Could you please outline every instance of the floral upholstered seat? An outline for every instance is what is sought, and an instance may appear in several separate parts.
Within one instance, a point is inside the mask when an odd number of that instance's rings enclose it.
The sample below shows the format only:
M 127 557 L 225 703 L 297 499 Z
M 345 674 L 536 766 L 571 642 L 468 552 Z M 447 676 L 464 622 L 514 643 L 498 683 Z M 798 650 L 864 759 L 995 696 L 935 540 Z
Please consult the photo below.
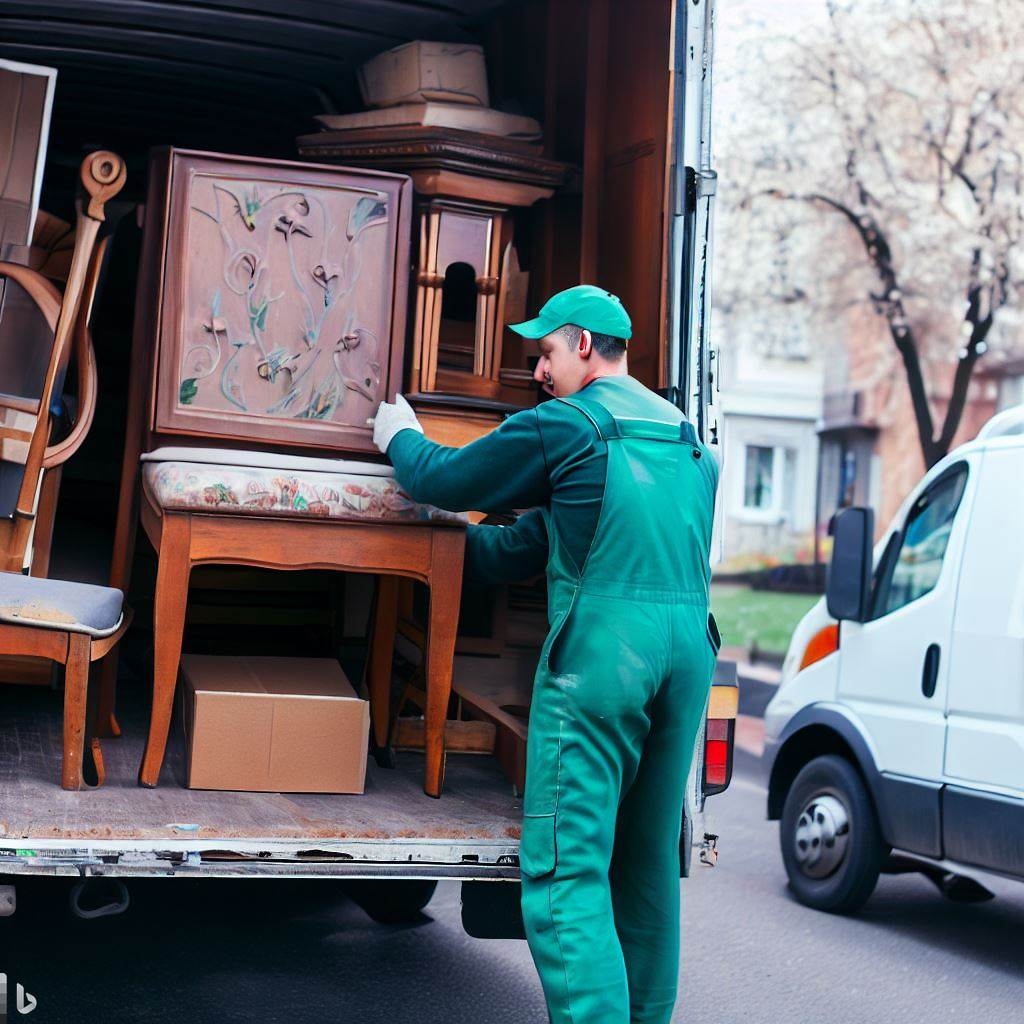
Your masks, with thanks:
M 295 516 L 348 520 L 367 520 L 407 522 L 446 520 L 464 522 L 465 516 L 413 501 L 400 489 L 390 466 L 352 461 L 283 456 L 264 452 L 242 452 L 229 450 L 164 448 L 142 456 L 142 476 L 145 492 L 159 508 L 224 513 Z

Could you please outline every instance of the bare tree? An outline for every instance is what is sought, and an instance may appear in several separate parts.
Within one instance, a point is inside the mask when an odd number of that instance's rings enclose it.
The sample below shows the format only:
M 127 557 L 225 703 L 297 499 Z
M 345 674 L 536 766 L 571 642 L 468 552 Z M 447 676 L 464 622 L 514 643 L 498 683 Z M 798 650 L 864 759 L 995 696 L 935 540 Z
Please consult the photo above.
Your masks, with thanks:
M 743 202 L 735 204 L 734 240 L 742 225 L 756 238 L 758 221 L 769 220 L 772 232 L 802 233 L 806 263 L 793 287 L 767 289 L 779 301 L 811 303 L 825 316 L 838 304 L 864 301 L 884 323 L 903 365 L 924 462 L 931 467 L 948 452 L 962 416 L 974 367 L 991 346 L 1011 335 L 1009 313 L 1018 311 L 1024 287 L 1024 0 L 979 4 L 963 0 L 822 0 L 824 11 L 792 31 L 751 31 L 730 62 L 742 99 L 721 145 L 725 186 L 742 189 Z M 726 281 L 723 302 L 736 301 L 741 288 L 753 298 L 750 251 L 725 255 L 716 282 Z M 948 384 L 948 402 L 940 415 L 929 397 Z

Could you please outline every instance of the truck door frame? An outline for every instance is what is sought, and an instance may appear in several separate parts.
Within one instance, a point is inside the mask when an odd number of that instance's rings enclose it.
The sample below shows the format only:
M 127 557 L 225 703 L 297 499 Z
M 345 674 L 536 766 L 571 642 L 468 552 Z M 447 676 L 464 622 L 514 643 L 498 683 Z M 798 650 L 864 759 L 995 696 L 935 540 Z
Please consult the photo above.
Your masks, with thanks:
M 668 205 L 667 374 L 669 396 L 696 426 L 698 434 L 706 444 L 720 445 L 718 418 L 714 406 L 718 387 L 717 352 L 711 348 L 709 334 L 712 242 L 717 175 L 713 167 L 712 134 L 712 74 L 715 0 L 676 0 L 673 15 L 672 80 Z

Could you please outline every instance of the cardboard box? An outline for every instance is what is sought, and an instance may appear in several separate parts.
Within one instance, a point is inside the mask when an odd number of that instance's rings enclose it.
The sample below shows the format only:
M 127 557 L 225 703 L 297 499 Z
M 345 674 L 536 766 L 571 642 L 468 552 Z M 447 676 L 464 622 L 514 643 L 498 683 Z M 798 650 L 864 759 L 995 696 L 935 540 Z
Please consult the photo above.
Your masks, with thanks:
M 181 672 L 187 752 L 188 787 L 198 789 L 279 792 L 363 793 L 369 728 L 369 703 L 358 698 L 337 662 L 329 659 L 240 657 L 182 655 Z
M 358 73 L 360 91 L 365 104 L 370 107 L 384 107 L 414 102 L 435 101 L 470 104 L 486 107 L 489 103 L 485 61 L 482 47 L 472 44 L 414 41 L 384 52 L 361 66 Z

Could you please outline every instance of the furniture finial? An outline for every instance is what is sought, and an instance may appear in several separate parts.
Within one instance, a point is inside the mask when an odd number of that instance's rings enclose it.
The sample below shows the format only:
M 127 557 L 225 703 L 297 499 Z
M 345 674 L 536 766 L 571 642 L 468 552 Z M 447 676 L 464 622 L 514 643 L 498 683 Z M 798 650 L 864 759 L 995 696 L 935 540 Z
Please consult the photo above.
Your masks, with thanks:
M 123 188 L 126 178 L 126 169 L 124 160 L 114 152 L 100 150 L 89 154 L 83 161 L 80 171 L 82 185 L 90 197 L 86 213 L 92 220 L 104 221 L 104 204 L 115 197 Z

